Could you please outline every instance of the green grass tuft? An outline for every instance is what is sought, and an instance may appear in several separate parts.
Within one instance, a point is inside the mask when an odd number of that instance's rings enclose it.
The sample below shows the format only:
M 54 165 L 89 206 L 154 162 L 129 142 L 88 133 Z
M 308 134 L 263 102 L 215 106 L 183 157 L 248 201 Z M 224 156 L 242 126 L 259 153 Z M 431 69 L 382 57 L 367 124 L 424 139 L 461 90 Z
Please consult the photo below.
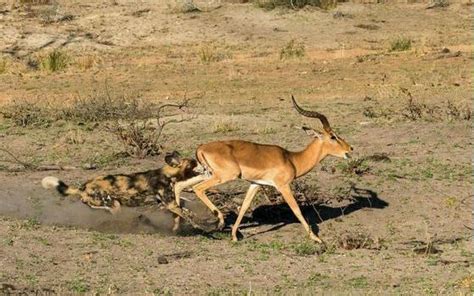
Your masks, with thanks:
M 412 45 L 412 40 L 406 37 L 400 37 L 395 40 L 392 41 L 390 45 L 390 51 L 406 51 L 411 49 Z
M 47 71 L 52 72 L 56 72 L 64 69 L 68 66 L 69 62 L 69 58 L 67 54 L 59 50 L 55 50 L 51 52 L 50 52 L 46 57 L 41 60 L 41 68 Z

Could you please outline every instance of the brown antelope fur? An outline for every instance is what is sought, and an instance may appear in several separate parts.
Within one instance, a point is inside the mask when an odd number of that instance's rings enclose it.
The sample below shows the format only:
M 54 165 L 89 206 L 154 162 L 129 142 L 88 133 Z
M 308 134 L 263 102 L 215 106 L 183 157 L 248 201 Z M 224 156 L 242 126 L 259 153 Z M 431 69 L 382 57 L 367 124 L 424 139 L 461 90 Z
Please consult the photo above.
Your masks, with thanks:
M 185 180 L 195 176 L 194 168 L 197 166 L 196 160 L 188 158 L 181 159 L 176 151 L 172 153 L 167 154 L 165 158 L 166 164 L 162 167 L 158 169 L 130 174 L 123 174 L 100 176 L 88 181 L 78 188 L 66 185 L 64 182 L 55 177 L 46 177 L 41 181 L 44 188 L 54 188 L 63 196 L 79 195 L 82 202 L 93 208 L 107 210 L 114 214 L 120 210 L 121 205 L 126 205 L 131 207 L 143 205 L 150 201 L 156 202 L 155 197 L 168 206 L 174 201 L 172 186 L 177 182 Z
M 293 105 L 300 114 L 307 117 L 317 118 L 323 123 L 323 131 L 317 131 L 308 127 L 301 128 L 314 138 L 304 150 L 297 152 L 291 152 L 279 146 L 258 144 L 241 140 L 219 141 L 204 144 L 198 147 L 196 155 L 199 162 L 211 175 L 199 175 L 183 182 L 178 183 L 175 187 L 176 200 L 179 206 L 179 193 L 184 187 L 193 185 L 193 189 L 196 194 L 204 203 L 219 219 L 219 228 L 224 227 L 224 217 L 220 210 L 209 200 L 205 193 L 210 188 L 223 183 L 240 178 L 249 181 L 251 184 L 247 192 L 235 223 L 232 228 L 232 239 L 237 242 L 237 230 L 244 215 L 261 185 L 267 185 L 274 186 L 281 194 L 312 240 L 322 243 L 320 238 L 313 232 L 303 216 L 290 188 L 290 184 L 293 180 L 306 174 L 328 155 L 344 158 L 348 158 L 353 148 L 332 130 L 325 116 L 317 112 L 304 110 L 298 105 L 292 95 Z

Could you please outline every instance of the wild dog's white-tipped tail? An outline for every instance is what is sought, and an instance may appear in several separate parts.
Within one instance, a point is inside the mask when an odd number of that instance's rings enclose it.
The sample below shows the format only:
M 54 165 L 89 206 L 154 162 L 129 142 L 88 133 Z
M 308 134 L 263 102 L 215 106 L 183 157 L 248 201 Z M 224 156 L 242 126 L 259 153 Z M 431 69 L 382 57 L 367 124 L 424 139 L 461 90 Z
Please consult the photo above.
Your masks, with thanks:
M 60 181 L 58 178 L 50 176 L 46 176 L 48 177 L 43 178 L 41 182 L 43 188 L 48 189 L 56 188 L 59 186 L 60 182 Z

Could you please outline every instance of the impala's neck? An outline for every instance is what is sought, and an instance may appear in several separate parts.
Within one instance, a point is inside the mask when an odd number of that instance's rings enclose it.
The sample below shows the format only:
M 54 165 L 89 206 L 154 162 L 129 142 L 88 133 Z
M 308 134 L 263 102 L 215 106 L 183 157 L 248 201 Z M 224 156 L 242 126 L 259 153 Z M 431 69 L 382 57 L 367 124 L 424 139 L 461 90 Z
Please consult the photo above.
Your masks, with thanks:
M 319 139 L 314 139 L 304 150 L 297 152 L 290 152 L 290 158 L 292 162 L 296 169 L 296 178 L 304 175 L 314 168 L 318 163 L 324 159 L 327 155 L 323 148 L 323 142 Z

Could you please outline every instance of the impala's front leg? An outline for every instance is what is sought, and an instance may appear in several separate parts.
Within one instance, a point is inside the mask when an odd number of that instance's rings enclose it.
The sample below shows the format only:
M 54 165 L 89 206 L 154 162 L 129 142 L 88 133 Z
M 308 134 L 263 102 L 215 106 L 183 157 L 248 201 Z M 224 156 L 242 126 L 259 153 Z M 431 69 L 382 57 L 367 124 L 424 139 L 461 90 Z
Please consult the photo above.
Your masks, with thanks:
M 308 224 L 304 218 L 300 209 L 294 197 L 290 187 L 289 185 L 278 186 L 277 188 L 280 192 L 292 211 L 300 222 L 311 239 L 319 243 L 323 243 L 323 241 L 315 234 L 313 232 Z
M 260 185 L 255 184 L 251 184 L 248 190 L 241 207 L 237 218 L 232 228 L 232 240 L 234 241 L 238 241 L 237 234 L 238 228 L 246 211 L 247 211 L 260 186 Z
M 202 181 L 207 179 L 208 177 L 204 175 L 198 175 L 187 180 L 183 181 L 176 182 L 174 186 L 175 201 L 177 206 L 181 209 L 181 203 L 180 201 L 181 199 L 180 195 L 182 191 L 186 188 L 194 185 Z M 177 232 L 179 230 L 180 226 L 180 222 L 181 218 L 180 215 L 177 215 L 174 220 L 173 232 Z

